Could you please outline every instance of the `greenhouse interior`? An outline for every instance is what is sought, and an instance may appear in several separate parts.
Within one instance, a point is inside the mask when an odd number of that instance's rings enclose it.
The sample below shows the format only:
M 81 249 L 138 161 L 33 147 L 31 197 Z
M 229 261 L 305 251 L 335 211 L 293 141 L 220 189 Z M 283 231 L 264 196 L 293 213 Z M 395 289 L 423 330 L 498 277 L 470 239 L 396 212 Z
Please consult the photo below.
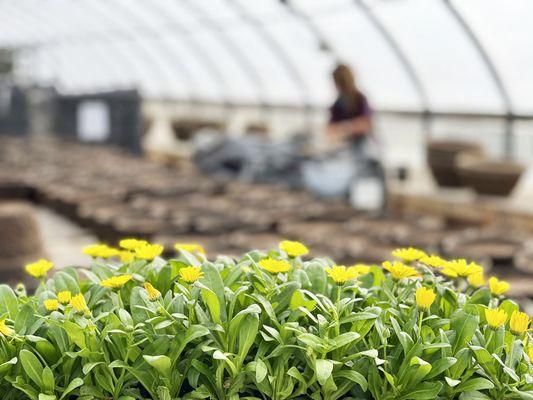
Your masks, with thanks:
M 0 0 L 0 399 L 5 400 L 119 400 L 244 399 L 381 400 L 438 399 L 480 400 L 533 399 L 533 90 L 532 0 Z

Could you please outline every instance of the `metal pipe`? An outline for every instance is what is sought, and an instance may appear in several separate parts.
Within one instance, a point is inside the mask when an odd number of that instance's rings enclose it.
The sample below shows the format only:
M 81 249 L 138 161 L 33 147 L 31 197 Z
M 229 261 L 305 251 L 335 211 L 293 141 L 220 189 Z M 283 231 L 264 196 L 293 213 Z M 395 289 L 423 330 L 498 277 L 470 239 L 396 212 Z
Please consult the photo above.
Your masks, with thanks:
M 423 117 L 422 122 L 423 128 L 427 137 L 431 136 L 432 111 L 430 105 L 430 101 L 424 86 L 408 56 L 406 55 L 401 47 L 392 34 L 381 20 L 363 0 L 354 0 L 354 2 L 385 41 L 396 57 L 407 75 L 419 98 L 422 108 L 422 113 Z
M 481 60 L 486 67 L 489 74 L 494 83 L 503 103 L 506 112 L 505 123 L 505 131 L 503 147 L 505 157 L 511 158 L 514 151 L 514 137 L 513 128 L 514 114 L 511 99 L 500 74 L 487 50 L 468 22 L 461 13 L 458 8 L 454 6 L 450 0 L 443 0 L 444 4 L 475 48 Z

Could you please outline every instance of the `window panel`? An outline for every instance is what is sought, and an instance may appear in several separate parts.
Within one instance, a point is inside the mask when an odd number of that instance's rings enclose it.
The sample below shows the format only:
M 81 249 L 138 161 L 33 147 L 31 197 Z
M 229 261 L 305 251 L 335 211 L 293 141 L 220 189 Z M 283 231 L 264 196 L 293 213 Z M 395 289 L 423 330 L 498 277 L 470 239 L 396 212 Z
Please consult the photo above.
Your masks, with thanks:
M 413 64 L 428 93 L 432 108 L 436 110 L 448 110 L 482 112 L 502 112 L 503 105 L 495 85 L 475 48 L 469 40 L 465 33 L 440 0 L 405 0 L 401 2 L 374 1 L 370 3 L 373 11 L 387 26 Z
M 468 2 L 462 1 L 454 1 L 455 6 L 459 9 L 485 46 L 503 80 L 505 86 L 510 96 L 515 112 L 520 113 L 533 113 L 533 96 L 531 95 L 533 86 L 533 47 L 531 43 L 533 35 L 533 2 L 529 0 L 515 0 L 511 1 L 495 0 L 469 0 Z

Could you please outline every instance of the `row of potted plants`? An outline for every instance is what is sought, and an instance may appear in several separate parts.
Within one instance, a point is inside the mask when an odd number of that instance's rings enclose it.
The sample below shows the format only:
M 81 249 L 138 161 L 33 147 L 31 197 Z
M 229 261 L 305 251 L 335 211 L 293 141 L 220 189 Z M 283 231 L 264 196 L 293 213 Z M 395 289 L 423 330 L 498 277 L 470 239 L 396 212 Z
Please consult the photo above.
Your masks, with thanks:
M 89 268 L 63 268 L 52 274 L 53 263 L 43 259 L 26 266 L 27 272 L 41 283 L 33 296 L 20 285 L 14 289 L 0 285 L 0 391 L 3 399 L 60 400 L 65 399 L 162 400 L 185 399 L 398 399 L 533 399 L 531 320 L 513 301 L 504 297 L 510 285 L 493 277 L 486 281 L 482 266 L 463 260 L 446 260 L 413 248 L 394 250 L 393 259 L 380 266 L 371 265 L 338 266 L 330 258 L 308 259 L 308 249 L 302 243 L 286 241 L 270 251 L 253 250 L 236 259 L 222 256 L 209 260 L 200 244 L 176 244 L 177 256 L 167 260 L 161 258 L 162 246 L 135 239 L 124 239 L 118 249 L 100 244 L 83 249 L 94 258 Z

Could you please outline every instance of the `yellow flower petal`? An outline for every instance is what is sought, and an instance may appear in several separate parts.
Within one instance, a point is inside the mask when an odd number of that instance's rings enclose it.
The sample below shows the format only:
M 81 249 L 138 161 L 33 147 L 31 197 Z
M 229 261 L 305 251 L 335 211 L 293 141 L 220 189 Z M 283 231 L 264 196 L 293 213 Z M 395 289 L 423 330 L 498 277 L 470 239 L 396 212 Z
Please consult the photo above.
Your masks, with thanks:
M 57 294 L 58 301 L 62 304 L 67 304 L 71 301 L 72 295 L 73 294 L 69 291 L 62 291 Z
M 414 248 L 411 247 L 407 248 L 400 248 L 393 251 L 392 254 L 393 256 L 398 258 L 405 262 L 409 263 L 420 260 L 422 258 L 427 256 L 425 252 L 421 250 Z
M 161 295 L 161 294 L 158 290 L 153 287 L 153 285 L 147 282 L 144 285 L 144 287 L 147 293 L 150 300 L 153 301 L 157 300 Z
M 347 281 L 356 279 L 360 275 L 355 268 L 350 269 L 344 266 L 340 266 L 334 265 L 333 267 L 329 267 L 325 268 L 325 272 L 331 277 L 334 282 L 340 285 L 345 284 Z
M 5 337 L 9 337 L 13 336 L 14 332 L 13 329 L 12 329 L 6 325 L 6 320 L 4 319 L 0 319 L 0 334 L 1 334 Z
M 89 311 L 89 310 L 84 297 L 83 294 L 79 293 L 81 294 L 76 295 L 71 298 L 70 304 L 76 312 L 82 313 L 86 313 L 86 315 Z
M 135 256 L 138 258 L 150 261 L 161 254 L 162 253 L 164 249 L 162 245 L 156 244 L 147 244 L 147 245 L 140 247 L 136 248 L 135 251 Z
M 129 275 L 124 275 L 116 276 L 103 280 L 100 283 L 101 286 L 112 289 L 120 289 L 128 282 L 132 279 L 132 275 L 127 274 Z
M 124 239 L 119 242 L 119 246 L 124 249 L 131 251 L 133 251 L 140 247 L 142 247 L 150 243 L 146 242 L 148 241 L 131 238 L 126 238 L 128 239 Z
M 290 270 L 291 266 L 287 261 L 283 260 L 278 260 L 270 258 L 266 258 L 259 261 L 260 267 L 272 274 L 284 273 Z
M 429 308 L 432 304 L 434 301 L 436 297 L 436 293 L 431 289 L 425 287 L 421 287 L 416 290 L 415 297 L 416 303 L 418 307 L 425 310 Z
M 180 276 L 185 282 L 192 283 L 199 279 L 203 277 L 204 275 L 200 267 L 197 267 L 192 266 L 188 267 L 180 268 L 179 272 Z
M 175 242 L 174 247 L 177 251 L 186 251 L 190 253 L 199 253 L 204 254 L 206 253 L 204 248 L 199 244 L 195 243 L 176 243 Z
M 529 327 L 530 323 L 530 319 L 528 315 L 524 312 L 514 311 L 511 316 L 510 323 L 510 331 L 516 335 L 521 335 L 526 332 Z
M 105 259 L 118 256 L 120 254 L 120 250 L 110 247 L 104 244 L 93 244 L 95 245 L 90 245 L 83 248 L 83 253 L 90 256 L 94 258 L 101 258 Z
M 44 277 L 50 269 L 52 269 L 54 265 L 53 263 L 44 259 L 41 259 L 36 262 L 28 264 L 25 267 L 26 272 L 30 275 L 38 279 Z
M 58 310 L 59 306 L 59 301 L 56 299 L 46 299 L 48 300 L 44 300 L 43 304 L 44 304 L 46 310 L 50 312 Z
M 485 309 L 485 315 L 488 325 L 493 329 L 497 329 L 503 325 L 504 325 L 506 321 L 508 316 L 506 312 L 504 310 L 498 309 Z
M 417 278 L 420 276 L 418 272 L 415 268 L 407 266 L 400 262 L 393 262 L 385 261 L 382 265 L 384 269 L 390 273 L 394 279 L 399 280 L 406 278 Z
M 489 280 L 489 287 L 491 291 L 491 293 L 495 295 L 495 296 L 499 296 L 503 294 L 509 290 L 510 289 L 510 285 L 507 281 L 499 280 L 495 277 L 491 277 Z
M 284 251 L 289 257 L 296 257 L 305 255 L 309 253 L 309 251 L 307 247 L 303 244 L 301 243 L 302 242 L 285 240 L 281 242 L 280 241 L 279 246 L 280 250 Z

